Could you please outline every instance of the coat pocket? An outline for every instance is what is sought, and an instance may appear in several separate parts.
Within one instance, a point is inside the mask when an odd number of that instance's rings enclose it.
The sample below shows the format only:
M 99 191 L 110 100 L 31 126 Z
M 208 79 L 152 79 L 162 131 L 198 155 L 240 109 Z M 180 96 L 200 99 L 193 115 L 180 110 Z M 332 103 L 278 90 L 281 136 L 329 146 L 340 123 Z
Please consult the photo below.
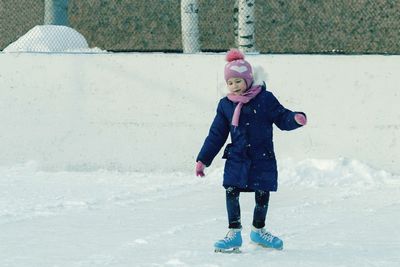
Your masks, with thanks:
M 251 158 L 254 160 L 266 160 L 275 159 L 275 154 L 273 150 L 266 147 L 261 147 L 257 149 L 256 149 L 251 152 Z

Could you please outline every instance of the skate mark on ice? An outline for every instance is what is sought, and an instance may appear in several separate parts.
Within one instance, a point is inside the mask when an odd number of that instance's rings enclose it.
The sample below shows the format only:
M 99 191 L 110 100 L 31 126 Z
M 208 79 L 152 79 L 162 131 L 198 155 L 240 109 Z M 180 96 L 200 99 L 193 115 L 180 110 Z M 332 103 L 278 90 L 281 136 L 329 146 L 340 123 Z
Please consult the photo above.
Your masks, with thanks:
M 224 221 L 227 219 L 224 217 L 220 217 L 218 218 L 214 218 L 201 221 L 196 223 L 190 224 L 183 224 L 175 226 L 163 231 L 145 236 L 137 238 L 134 242 L 130 242 L 125 245 L 128 248 L 136 247 L 141 245 L 145 245 L 149 244 L 153 242 L 158 242 L 161 238 L 165 236 L 174 235 L 184 231 L 191 230 L 189 229 L 202 227 L 204 228 L 208 226 L 206 225 L 220 221 Z
M 157 232 L 139 237 L 132 241 L 127 243 L 121 244 L 121 246 L 115 250 L 112 254 L 116 259 L 124 259 L 132 255 L 133 251 L 140 254 L 140 248 L 147 249 L 154 249 L 154 246 L 160 247 L 164 245 L 160 244 L 160 240 L 169 239 L 166 237 L 173 237 L 185 231 L 190 231 L 194 228 L 196 229 L 200 228 L 205 229 L 209 227 L 209 224 L 213 224 L 220 221 L 224 221 L 227 219 L 224 217 L 219 217 L 200 221 L 195 223 L 189 224 L 183 224 L 171 227 L 163 231 Z M 176 259 L 176 257 L 168 257 L 171 259 Z M 164 266 L 165 262 L 160 266 Z M 182 266 L 187 266 L 186 264 Z

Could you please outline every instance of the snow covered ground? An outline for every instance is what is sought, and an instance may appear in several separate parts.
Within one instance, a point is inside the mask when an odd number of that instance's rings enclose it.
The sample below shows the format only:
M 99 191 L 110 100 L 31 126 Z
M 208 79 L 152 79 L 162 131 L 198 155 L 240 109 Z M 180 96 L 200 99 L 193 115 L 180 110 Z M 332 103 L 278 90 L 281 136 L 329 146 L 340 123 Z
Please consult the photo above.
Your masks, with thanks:
M 400 266 L 400 232 L 399 228 L 400 214 L 400 178 L 383 171 L 373 169 L 357 161 L 345 159 L 331 160 L 306 160 L 302 161 L 286 160 L 280 163 L 280 190 L 272 195 L 267 222 L 268 228 L 284 240 L 285 247 L 284 251 L 271 251 L 250 244 L 248 236 L 251 222 L 254 194 L 244 193 L 241 197 L 244 231 L 244 244 L 240 255 L 215 254 L 212 243 L 226 234 L 227 223 L 224 199 L 224 191 L 221 185 L 222 168 L 213 169 L 205 178 L 195 178 L 192 174 L 178 173 L 122 173 L 106 171 L 86 172 L 40 172 L 34 162 L 0 169 L 0 266 L 30 267 L 65 266 L 220 266 L 274 266 L 281 267 L 304 266 Z
M 241 196 L 244 243 L 241 254 L 215 254 L 212 244 L 227 233 L 225 193 L 222 187 L 222 160 L 217 159 L 204 178 L 193 177 L 193 161 L 214 114 L 215 102 L 224 94 L 221 74 L 223 55 L 102 54 L 51 54 L 52 49 L 65 49 L 48 40 L 49 36 L 59 36 L 37 28 L 30 33 L 46 54 L 0 54 L 0 118 L 2 125 L 0 164 L 0 267 L 12 267 L 181 266 L 267 266 L 286 267 L 355 266 L 394 267 L 400 265 L 400 176 L 392 174 L 387 169 L 398 170 L 399 148 L 398 104 L 399 58 L 376 56 L 344 57 L 251 55 L 251 61 L 268 67 L 268 84 L 286 105 L 303 109 L 309 116 L 309 126 L 292 134 L 277 132 L 276 142 L 279 158 L 279 191 L 272 194 L 267 221 L 268 230 L 283 238 L 284 251 L 272 251 L 250 244 L 248 237 L 252 218 L 254 194 L 246 193 Z M 8 51 L 38 51 L 31 47 L 30 38 L 24 37 Z M 80 47 L 71 47 L 73 52 L 90 51 L 83 40 Z M 155 96 L 165 101 L 154 107 Z M 199 74 L 211 78 L 199 82 Z M 132 101 L 140 94 L 140 101 Z

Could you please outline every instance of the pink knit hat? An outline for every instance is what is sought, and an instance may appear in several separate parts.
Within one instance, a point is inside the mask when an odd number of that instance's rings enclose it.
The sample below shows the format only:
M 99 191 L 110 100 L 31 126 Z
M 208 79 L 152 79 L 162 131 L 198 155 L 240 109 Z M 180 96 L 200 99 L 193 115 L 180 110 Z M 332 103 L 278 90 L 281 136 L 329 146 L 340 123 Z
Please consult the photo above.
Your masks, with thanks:
M 231 78 L 235 77 L 245 79 L 246 83 L 248 89 L 252 84 L 254 79 L 253 78 L 252 68 L 251 65 L 243 58 L 245 57 L 243 53 L 237 49 L 232 49 L 227 53 L 226 57 L 226 61 L 228 61 L 229 62 L 225 65 L 224 72 L 224 76 L 226 81 Z

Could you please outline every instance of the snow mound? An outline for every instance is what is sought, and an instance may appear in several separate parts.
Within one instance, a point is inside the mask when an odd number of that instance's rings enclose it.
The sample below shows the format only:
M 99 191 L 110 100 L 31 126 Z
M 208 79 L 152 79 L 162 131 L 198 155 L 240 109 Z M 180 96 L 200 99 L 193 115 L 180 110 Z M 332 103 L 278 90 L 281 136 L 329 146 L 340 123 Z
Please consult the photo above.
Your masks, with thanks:
M 315 188 L 329 187 L 350 188 L 370 188 L 382 185 L 392 184 L 398 182 L 398 177 L 396 178 L 393 174 L 383 170 L 375 169 L 366 164 L 354 159 L 339 158 L 335 160 L 313 159 L 307 159 L 300 161 L 295 161 L 291 159 L 283 160 L 280 165 L 279 172 L 279 177 L 280 183 L 292 187 L 301 186 Z
M 84 36 L 75 30 L 67 26 L 53 25 L 38 25 L 31 29 L 24 35 L 4 49 L 3 52 L 104 52 L 97 48 L 90 48 Z

